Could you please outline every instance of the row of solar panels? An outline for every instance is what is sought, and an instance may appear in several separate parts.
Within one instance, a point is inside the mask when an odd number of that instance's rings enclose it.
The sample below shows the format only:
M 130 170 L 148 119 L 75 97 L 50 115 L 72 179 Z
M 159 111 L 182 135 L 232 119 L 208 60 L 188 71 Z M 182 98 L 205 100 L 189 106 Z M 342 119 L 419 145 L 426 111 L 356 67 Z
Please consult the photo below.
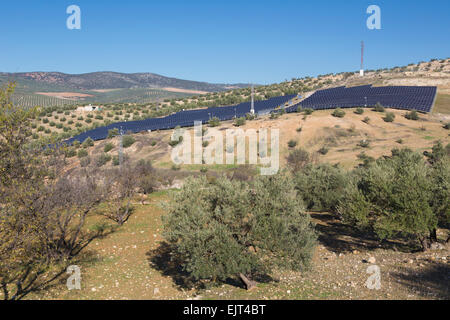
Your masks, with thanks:
M 77 140 L 81 143 L 89 137 L 96 141 L 106 139 L 110 130 L 115 129 L 122 130 L 126 133 L 136 133 L 144 131 L 148 131 L 172 129 L 178 126 L 183 127 L 188 127 L 193 126 L 195 121 L 200 121 L 206 124 L 211 118 L 216 117 L 222 121 L 230 120 L 234 118 L 245 117 L 246 114 L 250 113 L 251 107 L 250 101 L 233 106 L 219 107 L 212 107 L 205 109 L 189 110 L 178 112 L 163 118 L 153 118 L 144 120 L 115 123 L 108 126 L 97 128 L 83 133 L 65 141 L 69 145 Z M 295 95 L 290 95 L 275 97 L 267 100 L 257 101 L 254 102 L 255 113 L 261 114 L 272 111 L 276 108 L 284 105 L 297 96 Z
M 290 107 L 285 110 L 288 112 L 295 112 L 300 105 L 304 108 L 310 108 L 316 110 L 341 108 L 364 107 L 373 107 L 378 103 L 386 107 L 408 110 L 415 110 L 425 112 L 430 112 L 437 92 L 437 88 L 429 86 L 401 86 L 379 87 L 373 87 L 369 85 L 354 87 L 339 87 L 317 91 L 312 95 L 298 104 Z

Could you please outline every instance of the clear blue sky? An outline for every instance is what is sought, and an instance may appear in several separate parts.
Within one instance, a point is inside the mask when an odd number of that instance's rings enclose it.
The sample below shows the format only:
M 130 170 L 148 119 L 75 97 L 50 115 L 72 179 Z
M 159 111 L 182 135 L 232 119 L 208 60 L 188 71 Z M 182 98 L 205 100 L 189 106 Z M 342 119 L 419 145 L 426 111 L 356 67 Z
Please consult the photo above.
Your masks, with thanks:
M 168 76 L 194 80 L 226 83 L 249 82 L 265 84 L 303 76 L 354 70 L 359 69 L 360 41 L 366 42 L 366 67 L 371 69 L 396 66 L 429 59 L 450 57 L 450 0 L 419 1 L 411 0 L 368 1 L 362 0 L 225 0 L 166 0 L 162 1 L 146 0 L 73 0 L 69 1 L 61 0 L 2 1 L 0 8 L 0 72 L 57 71 L 68 73 L 82 73 L 98 71 L 135 72 L 153 72 Z M 66 8 L 73 3 L 80 6 L 82 14 L 82 30 L 68 30 L 66 26 Z M 366 8 L 372 4 L 380 5 L 382 15 L 382 30 L 368 30 L 366 26 Z

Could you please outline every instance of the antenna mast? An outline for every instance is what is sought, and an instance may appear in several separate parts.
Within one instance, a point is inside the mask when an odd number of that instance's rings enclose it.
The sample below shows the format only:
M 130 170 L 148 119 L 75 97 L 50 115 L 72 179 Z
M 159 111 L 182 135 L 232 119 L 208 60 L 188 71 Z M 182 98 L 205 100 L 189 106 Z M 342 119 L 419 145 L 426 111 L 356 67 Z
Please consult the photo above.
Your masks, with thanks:
M 361 60 L 360 75 L 361 77 L 364 76 L 364 41 L 361 41 Z
M 255 114 L 254 105 L 254 86 L 252 83 L 251 90 L 251 111 L 250 109 L 251 114 Z

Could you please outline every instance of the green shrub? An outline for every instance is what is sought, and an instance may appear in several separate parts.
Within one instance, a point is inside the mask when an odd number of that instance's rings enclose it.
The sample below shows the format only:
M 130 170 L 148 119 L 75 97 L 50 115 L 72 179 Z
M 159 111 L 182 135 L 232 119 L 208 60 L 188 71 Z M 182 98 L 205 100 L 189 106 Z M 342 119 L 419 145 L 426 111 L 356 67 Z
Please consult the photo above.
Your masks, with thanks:
M 450 128 L 450 122 L 448 123 L 446 123 L 443 128 L 449 130 Z
M 297 146 L 298 142 L 294 140 L 289 140 L 288 144 L 289 148 L 295 148 Z
M 178 140 L 173 140 L 169 141 L 169 145 L 173 147 L 174 147 L 179 144 L 182 143 L 183 139 L 183 136 L 179 136 Z
M 80 159 L 80 166 L 82 167 L 86 167 L 90 164 L 91 160 L 90 157 L 84 157 Z
M 241 126 L 245 125 L 246 121 L 247 120 L 243 117 L 235 119 L 234 124 L 234 126 L 238 127 Z
M 389 113 L 386 113 L 386 116 L 382 119 L 386 122 L 393 122 L 395 118 L 395 114 L 391 112 L 387 112 Z
M 78 158 L 83 158 L 88 156 L 88 152 L 84 149 L 80 149 L 79 151 L 78 149 Z
M 123 135 L 123 148 L 127 148 L 133 145 L 136 141 L 134 137 L 129 135 L 125 135 L 124 137 Z
M 224 177 L 209 180 L 203 175 L 196 179 L 188 178 L 180 191 L 173 194 L 173 201 L 168 214 L 164 220 L 164 235 L 173 259 L 186 273 L 184 281 L 198 283 L 203 280 L 222 282 L 232 278 L 236 279 L 269 273 L 276 267 L 298 271 L 307 268 L 310 264 L 316 241 L 316 236 L 309 217 L 304 211 L 302 201 L 295 191 L 292 180 L 284 174 L 267 177 L 257 177 L 252 182 L 232 181 Z
M 303 113 L 306 115 L 310 115 L 315 111 L 311 108 L 305 108 L 307 109 L 303 109 Z
M 410 112 L 405 114 L 405 118 L 409 120 L 419 120 L 419 116 L 417 112 L 417 111 L 414 110 Z
M 338 108 L 334 110 L 332 114 L 332 116 L 340 118 L 343 118 L 344 117 L 346 113 L 340 108 Z
M 297 172 L 295 179 L 296 188 L 302 196 L 305 204 L 308 210 L 325 211 L 335 211 L 339 203 L 339 200 L 343 197 L 345 187 L 349 180 L 348 174 L 340 168 L 329 164 L 323 164 L 315 165 L 309 164 L 304 169 Z
M 114 166 L 119 166 L 120 164 L 119 158 L 118 156 L 114 156 L 112 160 L 113 167 Z
M 114 147 L 115 146 L 111 143 L 107 143 L 104 147 L 104 152 L 107 153 L 113 149 Z
M 72 146 L 76 149 L 80 147 L 80 141 L 76 140 L 74 142 L 73 140 Z
M 116 128 L 108 130 L 108 134 L 107 138 L 110 139 L 114 137 L 119 135 L 119 131 L 118 128 Z
M 320 154 L 325 155 L 329 152 L 329 149 L 327 147 L 323 146 L 324 147 L 321 147 L 318 151 Z
M 310 163 L 311 159 L 310 155 L 306 150 L 299 148 L 300 149 L 295 149 L 289 153 L 288 157 L 286 158 L 288 166 L 289 166 L 291 170 L 295 172 L 300 170 Z
M 94 146 L 94 142 L 92 138 L 88 137 L 87 140 L 86 138 L 82 144 L 82 147 L 85 148 L 91 147 Z
M 374 108 L 373 110 L 377 112 L 385 112 L 385 108 L 379 103 L 377 103 Z
M 346 222 L 366 231 L 372 231 L 381 239 L 389 239 L 400 236 L 414 237 L 420 241 L 423 249 L 427 248 L 426 242 L 430 232 L 437 227 L 438 218 L 435 213 L 436 209 L 433 204 L 442 203 L 437 199 L 444 194 L 436 191 L 435 181 L 431 178 L 431 169 L 425 162 L 423 156 L 408 149 L 393 149 L 391 157 L 382 157 L 360 172 L 355 181 L 347 185 L 345 194 L 338 207 L 338 211 Z M 448 211 L 448 202 L 446 206 Z
M 96 161 L 96 165 L 97 167 L 101 167 L 108 163 L 112 159 L 111 155 L 104 153 L 98 157 Z
M 364 113 L 364 109 L 362 108 L 358 108 L 355 110 L 355 114 L 362 115 Z
M 370 118 L 366 116 L 362 121 L 367 124 L 370 122 Z
M 65 154 L 67 158 L 71 158 L 76 156 L 77 154 L 76 150 L 74 149 L 76 148 L 69 148 L 67 149 Z

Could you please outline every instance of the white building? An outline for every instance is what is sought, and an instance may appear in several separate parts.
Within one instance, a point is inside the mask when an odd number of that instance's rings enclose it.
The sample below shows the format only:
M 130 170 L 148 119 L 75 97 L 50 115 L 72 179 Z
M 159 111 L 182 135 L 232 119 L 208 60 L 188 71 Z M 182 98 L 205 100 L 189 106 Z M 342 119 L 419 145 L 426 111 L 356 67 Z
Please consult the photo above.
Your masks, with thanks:
M 88 112 L 97 111 L 101 110 L 101 107 L 99 106 L 93 106 L 90 104 L 87 106 L 82 106 L 77 108 L 77 111 Z

